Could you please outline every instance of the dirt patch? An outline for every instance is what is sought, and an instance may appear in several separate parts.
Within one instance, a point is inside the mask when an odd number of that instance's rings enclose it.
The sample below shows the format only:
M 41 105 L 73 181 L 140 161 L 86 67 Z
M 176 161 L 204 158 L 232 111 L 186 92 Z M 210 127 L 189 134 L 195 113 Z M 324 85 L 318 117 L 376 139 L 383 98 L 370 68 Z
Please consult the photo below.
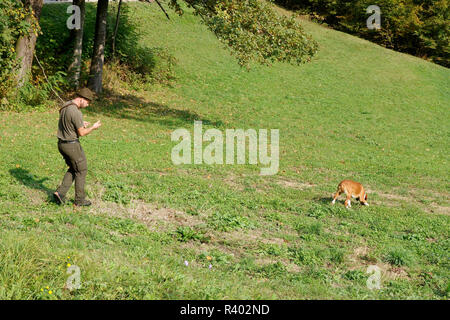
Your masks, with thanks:
M 351 263 L 358 264 L 367 256 L 369 252 L 369 248 L 365 246 L 361 246 L 363 247 L 358 247 L 354 249 L 353 253 L 348 256 L 348 259 Z
M 374 190 L 367 189 L 367 193 L 369 194 L 369 198 L 368 202 L 377 205 L 383 205 L 391 207 L 396 207 L 400 206 L 403 202 L 407 202 L 415 205 L 424 211 L 428 213 L 435 213 L 439 214 L 450 215 L 450 206 L 446 205 L 440 205 L 436 203 L 437 199 L 429 197 L 425 197 L 416 193 L 416 190 L 412 190 L 408 196 L 404 196 L 388 193 L 379 192 Z M 436 193 L 440 199 L 449 199 L 449 194 Z M 382 199 L 372 200 L 371 199 L 370 193 L 374 193 L 378 197 Z M 426 200 L 430 202 L 430 204 L 425 204 L 419 200 Z
M 36 206 L 40 205 L 46 201 L 47 200 L 47 196 L 44 192 L 37 190 L 24 188 L 24 192 L 26 193 L 26 197 L 31 205 Z
M 190 241 L 188 242 L 179 243 L 179 247 L 183 250 L 192 250 L 195 254 L 199 255 L 199 254 L 208 252 L 209 253 L 215 251 L 219 251 L 228 256 L 231 257 L 230 263 L 234 263 L 240 260 L 245 254 L 246 247 L 236 247 L 230 246 L 219 241 L 212 241 L 208 243 L 202 243 Z
M 388 203 L 388 205 L 394 203 L 396 202 L 394 201 L 408 201 L 410 202 L 415 201 L 414 196 L 410 195 L 399 195 L 395 193 L 385 192 L 380 191 L 372 188 L 368 185 L 365 185 L 364 188 L 368 195 L 368 202 L 370 203 L 372 198 L 382 198 L 380 199 L 384 202 L 382 203 Z M 392 201 L 389 203 L 384 201 Z M 378 201 L 374 201 L 372 202 L 376 202 Z M 396 191 L 395 189 L 394 192 Z
M 229 175 L 223 180 L 225 184 L 229 186 L 233 189 L 241 191 L 245 190 L 244 189 L 244 188 L 239 182 L 240 179 L 242 179 L 242 177 L 240 177 L 233 175 Z
M 284 179 L 280 179 L 282 180 L 277 181 L 277 185 L 278 184 L 284 187 L 297 189 L 302 190 L 303 190 L 314 187 L 315 185 L 311 183 L 304 183 L 296 181 Z
M 265 193 L 269 187 L 269 186 L 264 184 L 255 182 L 256 183 L 243 183 L 244 180 L 246 176 L 245 174 L 241 174 L 240 176 L 232 174 L 224 178 L 223 181 L 226 185 L 230 186 L 233 190 L 243 191 L 247 188 L 256 192 L 261 193 Z
M 302 269 L 297 265 L 293 263 L 290 263 L 286 265 L 288 273 L 289 272 L 294 273 L 298 273 L 302 271 Z
M 160 231 L 168 231 L 174 227 L 184 226 L 188 226 L 192 227 L 203 223 L 203 220 L 198 216 L 193 216 L 181 211 L 169 208 L 159 207 L 154 204 L 146 203 L 139 200 L 132 200 L 129 205 L 124 205 L 108 202 L 101 201 L 94 204 L 94 207 L 90 211 L 90 213 L 105 213 L 109 215 L 127 218 L 135 219 L 142 222 L 150 228 L 150 229 Z
M 375 192 L 378 196 L 384 199 L 388 200 L 392 200 L 399 201 L 397 200 L 404 201 L 414 201 L 413 197 L 409 197 L 392 194 L 377 192 Z M 369 190 L 366 192 L 370 192 Z
M 261 266 L 270 265 L 274 264 L 278 262 L 284 265 L 285 266 L 287 271 L 293 273 L 298 273 L 302 271 L 302 270 L 298 265 L 291 263 L 286 259 L 279 259 L 267 258 L 263 257 L 265 258 L 259 258 L 255 260 L 255 263 Z
M 266 244 L 271 244 L 282 245 L 286 242 L 283 239 L 275 237 L 269 234 L 262 231 L 256 230 L 245 231 L 241 230 L 236 230 L 232 231 L 223 233 L 223 238 L 229 241 L 241 243 L 242 245 L 246 244 L 256 244 L 259 242 Z
M 350 265 L 349 270 L 360 270 L 365 272 L 370 265 L 374 265 L 380 268 L 382 280 L 393 280 L 401 278 L 404 279 L 409 279 L 409 276 L 405 269 L 401 267 L 395 267 L 383 262 L 380 262 L 370 258 L 369 254 L 371 250 L 366 246 L 363 246 L 355 248 L 354 252 L 347 257 Z
M 213 234 L 210 234 L 211 240 L 207 243 L 190 242 L 181 244 L 182 248 L 191 249 L 198 253 L 218 250 L 232 257 L 234 261 L 237 261 L 248 254 L 249 251 L 258 249 L 260 243 L 278 245 L 286 245 L 285 240 L 271 235 L 266 232 L 257 230 L 235 230 L 227 232 L 220 232 L 218 231 Z M 268 258 L 263 255 L 257 255 L 256 263 L 260 265 L 275 263 L 278 261 L 284 264 L 289 272 L 300 272 L 300 268 L 286 259 L 280 259 L 276 260 Z
M 429 212 L 430 213 L 435 213 L 447 215 L 450 215 L 450 207 L 448 206 L 441 206 L 436 204 L 432 204 L 432 205 L 426 208 L 425 207 L 425 211 Z
M 142 222 L 153 231 L 163 232 L 171 230 L 175 227 L 184 226 L 192 227 L 204 223 L 201 216 L 196 216 L 190 215 L 182 211 L 169 208 L 162 207 L 152 203 L 147 203 L 141 200 L 131 200 L 129 204 L 125 205 L 112 202 L 102 201 L 102 197 L 105 191 L 104 187 L 100 184 L 96 184 L 91 187 L 97 195 L 97 199 L 92 199 L 93 205 L 89 213 L 94 214 L 98 213 L 125 218 L 135 219 Z

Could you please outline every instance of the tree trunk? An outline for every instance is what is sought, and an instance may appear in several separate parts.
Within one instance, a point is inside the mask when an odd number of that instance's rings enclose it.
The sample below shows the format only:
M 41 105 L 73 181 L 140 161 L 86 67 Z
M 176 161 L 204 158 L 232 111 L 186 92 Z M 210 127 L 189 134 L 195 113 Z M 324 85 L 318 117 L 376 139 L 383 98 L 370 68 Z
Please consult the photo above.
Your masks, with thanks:
M 80 20 L 80 29 L 74 30 L 73 34 L 75 38 L 74 46 L 73 59 L 71 64 L 69 67 L 68 72 L 70 77 L 70 81 L 73 86 L 78 89 L 79 87 L 80 76 L 81 72 L 82 52 L 83 36 L 85 16 L 85 0 L 73 0 L 73 5 L 79 6 L 81 15 Z
M 32 29 L 29 33 L 19 38 L 16 44 L 16 52 L 17 58 L 20 62 L 19 67 L 17 71 L 17 83 L 18 87 L 22 87 L 27 80 L 31 70 L 37 36 Z M 31 7 L 33 9 L 35 18 L 39 21 L 43 4 L 43 0 L 21 0 L 25 8 Z M 32 17 L 30 16 L 26 18 L 26 22 L 32 22 Z
M 119 2 L 116 19 L 115 25 L 114 32 L 112 39 L 112 52 L 113 58 L 115 55 L 115 48 L 116 38 L 118 30 L 120 15 L 121 8 L 122 2 L 122 0 L 119 1 Z
M 102 92 L 102 78 L 104 59 L 104 53 L 107 28 L 106 30 L 107 20 L 108 4 L 109 0 L 98 0 L 97 9 L 96 24 L 94 41 L 94 45 L 91 62 L 90 74 L 88 86 L 92 89 L 97 93 Z

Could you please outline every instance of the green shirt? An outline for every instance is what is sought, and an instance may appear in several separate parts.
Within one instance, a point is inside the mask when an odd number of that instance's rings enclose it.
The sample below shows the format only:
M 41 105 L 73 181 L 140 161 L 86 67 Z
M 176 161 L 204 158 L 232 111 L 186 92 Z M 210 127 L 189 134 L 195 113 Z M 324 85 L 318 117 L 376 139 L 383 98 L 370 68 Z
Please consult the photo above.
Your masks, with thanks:
M 73 101 L 67 101 L 63 106 L 60 111 L 60 117 L 59 119 L 57 137 L 64 141 L 72 141 L 78 139 L 78 128 L 84 127 L 83 116 L 81 112 Z

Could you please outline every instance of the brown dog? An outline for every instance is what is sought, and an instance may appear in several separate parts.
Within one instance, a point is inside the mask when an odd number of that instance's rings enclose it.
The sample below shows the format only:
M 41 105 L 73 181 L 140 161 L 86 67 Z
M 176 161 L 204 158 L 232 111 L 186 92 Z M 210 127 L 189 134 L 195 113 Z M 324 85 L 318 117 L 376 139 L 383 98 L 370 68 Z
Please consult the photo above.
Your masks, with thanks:
M 338 186 L 337 191 L 333 198 L 332 204 L 335 204 L 336 199 L 338 198 L 340 194 L 345 193 L 347 197 L 345 203 L 346 208 L 352 207 L 351 206 L 351 197 L 359 199 L 360 203 L 369 206 L 367 202 L 367 195 L 363 187 L 360 183 L 349 180 L 343 180 Z

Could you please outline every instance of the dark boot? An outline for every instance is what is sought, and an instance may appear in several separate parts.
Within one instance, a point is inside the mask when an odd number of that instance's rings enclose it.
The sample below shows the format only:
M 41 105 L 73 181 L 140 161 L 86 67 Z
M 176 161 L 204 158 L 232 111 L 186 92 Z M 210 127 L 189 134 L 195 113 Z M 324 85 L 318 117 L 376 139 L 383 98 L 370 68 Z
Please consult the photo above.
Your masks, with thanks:
M 76 202 L 75 201 L 74 206 L 78 207 L 85 206 L 91 206 L 92 203 L 88 200 L 84 200 L 80 202 Z

